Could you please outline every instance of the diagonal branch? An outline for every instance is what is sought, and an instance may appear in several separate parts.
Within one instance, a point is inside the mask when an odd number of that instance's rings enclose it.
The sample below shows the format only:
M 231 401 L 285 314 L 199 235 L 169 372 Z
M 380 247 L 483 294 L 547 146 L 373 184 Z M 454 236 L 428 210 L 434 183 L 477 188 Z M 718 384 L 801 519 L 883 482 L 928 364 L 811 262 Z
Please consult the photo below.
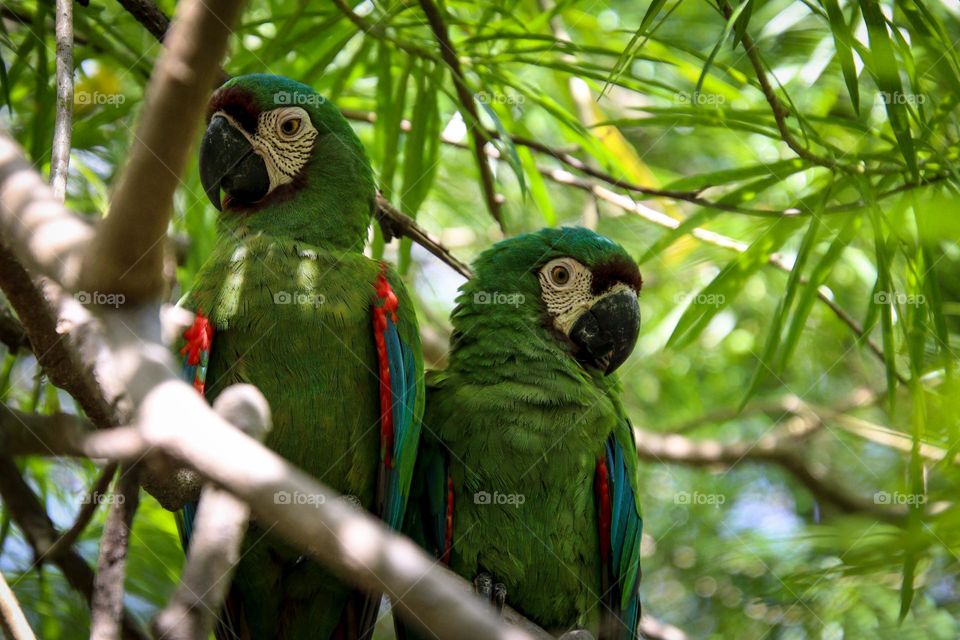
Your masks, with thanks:
M 481 184 L 487 208 L 502 230 L 504 226 L 501 208 L 501 197 L 496 193 L 493 174 L 484 149 L 490 138 L 482 126 L 475 101 L 468 88 L 457 52 L 450 39 L 448 31 L 440 12 L 432 0 L 420 0 L 420 5 L 426 16 L 435 38 L 440 48 L 441 56 L 451 72 L 459 102 L 465 114 L 472 141 L 472 147 L 481 179 Z
M 217 486 L 209 485 L 204 488 L 199 503 L 181 581 L 169 604 L 154 620 L 154 630 L 157 636 L 171 640 L 190 640 L 194 638 L 207 638 L 213 630 L 217 614 L 221 609 L 229 587 L 234 569 L 240 557 L 240 550 L 250 513 L 249 505 Z M 222 417 L 251 437 L 263 442 L 271 426 L 270 410 L 264 398 L 251 387 L 239 385 L 226 389 L 215 401 L 214 410 Z
M 118 466 L 115 462 L 111 462 L 106 465 L 81 502 L 81 507 L 70 529 L 63 533 L 51 547 L 49 553 L 56 556 L 63 549 L 71 547 L 76 541 L 89 524 L 101 501 L 101 497 L 105 495 L 111 481 L 116 473 Z
M 9 640 L 36 640 L 34 635 L 14 593 L 2 575 L 0 573 L 0 629 L 1 635 Z
M 760 85 L 761 90 L 771 109 L 778 130 L 783 141 L 801 158 L 811 163 L 831 169 L 846 169 L 832 158 L 816 154 L 805 147 L 795 138 L 786 121 L 790 111 L 779 99 L 770 81 L 758 49 L 750 35 L 744 32 L 742 38 L 742 44 Z M 725 19 L 729 20 L 733 11 L 729 4 L 726 0 L 722 0 L 721 7 Z
M 210 92 L 218 78 L 220 62 L 224 54 L 231 28 L 239 16 L 242 3 L 234 0 L 180 2 L 166 43 L 167 47 L 159 59 L 146 92 L 147 106 L 142 112 L 129 156 L 112 197 L 109 215 L 100 222 L 95 239 L 83 258 L 83 282 L 87 290 L 122 294 L 127 303 L 141 303 L 159 298 L 163 290 L 162 263 L 167 227 L 172 214 L 173 197 L 190 154 Z
M 0 495 L 12 519 L 20 529 L 37 556 L 37 562 L 52 561 L 62 572 L 70 585 L 84 596 L 88 603 L 92 601 L 94 577 L 94 573 L 86 562 L 72 547 L 63 549 L 56 555 L 50 555 L 49 551 L 59 536 L 41 503 L 22 477 L 16 465 L 8 455 L 0 453 Z M 146 640 L 146 636 L 142 633 L 129 613 L 124 611 L 122 625 L 122 637 L 127 640 Z
M 170 26 L 170 19 L 157 5 L 150 0 L 118 0 L 119 4 L 129 13 L 159 42 L 163 42 Z

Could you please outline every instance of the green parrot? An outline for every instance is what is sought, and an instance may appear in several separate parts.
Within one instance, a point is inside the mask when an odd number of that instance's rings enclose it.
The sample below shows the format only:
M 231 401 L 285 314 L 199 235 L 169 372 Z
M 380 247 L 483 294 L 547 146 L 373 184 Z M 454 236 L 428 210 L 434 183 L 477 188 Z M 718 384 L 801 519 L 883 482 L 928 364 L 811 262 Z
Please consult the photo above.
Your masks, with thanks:
M 477 591 L 500 609 L 505 602 L 552 633 L 582 627 L 599 617 L 599 638 L 636 639 L 640 608 L 638 593 L 642 518 L 638 500 L 637 455 L 631 426 L 621 403 L 619 382 L 613 373 L 634 349 L 641 321 L 637 297 L 642 285 L 639 268 L 622 247 L 585 228 L 546 229 L 501 241 L 478 257 L 473 278 L 463 286 L 452 316 L 453 330 L 448 369 L 427 374 L 427 409 L 404 531 L 457 572 L 473 582 Z M 418 637 L 418 632 L 403 628 L 403 635 Z
M 258 74 L 232 78 L 211 96 L 198 167 L 204 191 L 220 213 L 217 244 L 181 304 L 196 313 L 196 321 L 184 335 L 184 376 L 211 401 L 230 384 L 252 383 L 262 391 L 272 408 L 273 425 L 265 444 L 283 457 L 399 529 L 407 502 L 424 405 L 423 362 L 414 307 L 401 281 L 390 268 L 362 254 L 375 203 L 375 182 L 361 142 L 336 107 L 306 85 L 282 77 Z M 219 638 L 366 638 L 372 635 L 381 596 L 357 593 L 296 550 L 269 536 L 269 527 L 254 523 L 245 537 L 235 578 L 217 629 Z M 180 513 L 182 539 L 188 544 L 196 505 L 190 504 Z M 308 508 L 315 496 L 277 495 L 275 499 L 294 508 Z

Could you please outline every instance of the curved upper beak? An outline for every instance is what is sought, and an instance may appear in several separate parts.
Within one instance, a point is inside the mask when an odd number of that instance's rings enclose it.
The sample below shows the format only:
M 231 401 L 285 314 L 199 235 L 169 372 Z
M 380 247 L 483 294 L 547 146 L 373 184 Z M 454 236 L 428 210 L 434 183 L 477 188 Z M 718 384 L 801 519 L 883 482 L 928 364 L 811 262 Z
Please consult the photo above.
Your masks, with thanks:
M 632 353 L 639 333 L 640 313 L 636 292 L 628 289 L 606 295 L 598 301 L 578 318 L 570 330 L 569 337 L 577 347 L 576 358 L 583 364 L 599 369 L 606 375 L 616 370 Z
M 201 182 L 205 193 L 216 208 L 221 211 L 221 189 L 228 195 L 228 206 L 232 201 L 241 204 L 252 204 L 264 197 L 270 190 L 270 181 L 266 166 L 262 158 L 257 154 L 248 140 L 229 120 L 221 115 L 216 115 L 211 119 L 201 143 L 199 159 L 199 170 Z

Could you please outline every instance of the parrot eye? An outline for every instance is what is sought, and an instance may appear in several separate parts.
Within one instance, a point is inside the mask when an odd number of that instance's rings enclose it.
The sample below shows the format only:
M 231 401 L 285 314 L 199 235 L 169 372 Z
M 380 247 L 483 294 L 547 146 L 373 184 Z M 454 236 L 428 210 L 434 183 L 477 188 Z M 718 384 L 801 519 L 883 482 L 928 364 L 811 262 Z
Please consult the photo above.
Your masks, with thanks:
M 298 139 L 311 128 L 309 124 L 308 116 L 304 110 L 298 107 L 290 107 L 278 110 L 272 114 L 275 118 L 275 127 L 277 134 L 281 140 L 290 141 Z
M 302 120 L 297 117 L 292 117 L 282 121 L 279 126 L 281 135 L 288 138 L 295 136 L 300 130 L 302 126 Z
M 566 285 L 570 279 L 570 275 L 569 271 L 565 266 L 557 265 L 552 268 L 550 272 L 550 277 L 554 284 L 561 286 Z
M 575 260 L 568 258 L 559 258 L 549 262 L 540 269 L 540 278 L 543 285 L 548 289 L 555 291 L 564 291 L 572 288 L 576 286 L 578 281 L 582 280 L 585 275 L 585 269 Z

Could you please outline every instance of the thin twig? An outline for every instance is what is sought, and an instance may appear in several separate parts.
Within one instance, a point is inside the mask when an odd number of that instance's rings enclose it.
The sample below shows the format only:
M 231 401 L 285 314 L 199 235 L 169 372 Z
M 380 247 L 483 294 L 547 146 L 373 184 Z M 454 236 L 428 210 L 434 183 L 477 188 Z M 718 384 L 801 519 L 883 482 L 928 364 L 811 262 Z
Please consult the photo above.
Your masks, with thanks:
M 109 486 L 116 472 L 118 465 L 114 462 L 108 462 L 88 491 L 81 502 L 81 507 L 70 529 L 63 533 L 50 548 L 49 553 L 55 555 L 63 549 L 71 547 L 76 541 L 89 524 Z
M 123 600 L 126 562 L 133 519 L 139 503 L 138 466 L 123 466 L 114 492 L 111 497 L 112 501 L 100 542 L 100 551 L 91 604 L 91 640 L 112 640 L 119 636 L 123 618 Z
M 454 86 L 470 132 L 472 147 L 481 179 L 481 186 L 488 211 L 502 230 L 504 226 L 501 208 L 501 197 L 496 192 L 493 174 L 484 149 L 490 139 L 481 123 L 475 100 L 467 87 L 465 78 L 457 52 L 450 39 L 447 27 L 438 9 L 432 0 L 420 0 L 420 4 L 440 49 L 441 57 L 449 68 L 454 80 Z
M 149 0 L 118 0 L 119 4 L 139 22 L 158 42 L 163 42 L 170 25 L 170 20 L 157 5 Z
M 56 74 L 57 96 L 56 111 L 50 167 L 50 184 L 55 195 L 61 202 L 65 198 L 71 146 L 72 111 L 74 98 L 73 77 L 73 0 L 56 0 Z
M 72 548 L 63 549 L 55 556 L 49 555 L 49 551 L 59 536 L 45 510 L 37 497 L 23 479 L 16 465 L 6 453 L 0 455 L 0 496 L 13 521 L 18 527 L 36 554 L 37 562 L 52 561 L 61 571 L 70 585 L 84 596 L 88 603 L 92 601 L 94 574 L 87 562 Z M 146 640 L 146 636 L 140 631 L 131 615 L 125 610 L 122 625 L 122 637 L 128 640 Z
M 661 434 L 634 428 L 640 459 L 666 463 L 674 463 L 691 466 L 718 466 L 732 467 L 744 461 L 771 463 L 778 465 L 790 473 L 816 497 L 834 505 L 844 512 L 853 513 L 866 513 L 881 520 L 901 524 L 906 514 L 906 509 L 887 508 L 842 487 L 836 478 L 826 476 L 814 470 L 810 463 L 808 450 L 798 444 L 799 440 L 809 436 L 813 430 L 822 427 L 822 422 L 815 418 L 797 416 L 793 419 L 807 422 L 799 433 L 792 433 L 788 427 L 766 435 L 756 442 L 742 441 L 727 443 L 712 439 L 696 440 L 673 434 Z
M 33 632 L 14 593 L 6 581 L 2 574 L 0 574 L 0 630 L 3 636 L 9 640 L 36 640 Z
M 437 241 L 430 237 L 424 229 L 417 224 L 413 218 L 402 213 L 378 193 L 376 201 L 377 207 L 376 215 L 387 240 L 392 236 L 401 235 L 410 238 L 422 246 L 435 256 L 466 278 L 472 277 L 472 271 L 467 265 L 458 259 L 446 248 Z
M 752 38 L 745 31 L 742 37 L 743 46 L 761 87 L 762 92 L 770 107 L 782 139 L 798 156 L 811 163 L 832 169 L 841 169 L 845 168 L 832 158 L 815 154 L 805 147 L 795 138 L 786 121 L 790 111 L 779 99 L 770 81 L 759 52 Z M 721 7 L 724 17 L 729 20 L 733 11 L 729 4 L 726 0 L 722 0 Z

